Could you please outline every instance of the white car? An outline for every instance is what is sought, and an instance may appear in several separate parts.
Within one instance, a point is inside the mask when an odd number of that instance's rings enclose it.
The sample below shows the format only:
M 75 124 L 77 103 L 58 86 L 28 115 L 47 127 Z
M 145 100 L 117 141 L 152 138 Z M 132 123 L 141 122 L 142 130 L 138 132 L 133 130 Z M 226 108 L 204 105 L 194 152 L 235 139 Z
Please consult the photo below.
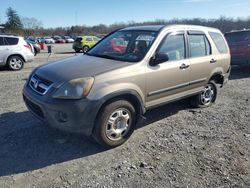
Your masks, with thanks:
M 45 42 L 47 44 L 54 44 L 55 42 L 55 40 L 53 38 L 49 37 L 42 37 L 41 40 L 41 42 Z
M 9 69 L 14 70 L 21 70 L 23 67 L 25 62 L 29 62 L 33 60 L 34 59 L 34 55 L 31 50 L 31 48 L 24 39 L 23 37 L 18 36 L 1 34 L 0 37 L 0 66 L 8 66 Z
M 73 43 L 74 41 L 74 39 L 68 36 L 64 36 L 63 38 L 66 42 L 67 43 Z

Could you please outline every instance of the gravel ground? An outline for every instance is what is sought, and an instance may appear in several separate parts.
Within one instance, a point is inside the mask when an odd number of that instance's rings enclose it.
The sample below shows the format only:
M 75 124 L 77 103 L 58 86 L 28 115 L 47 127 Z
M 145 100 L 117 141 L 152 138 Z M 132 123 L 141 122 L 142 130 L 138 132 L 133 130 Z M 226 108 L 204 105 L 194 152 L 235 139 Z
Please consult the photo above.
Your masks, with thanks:
M 40 53 L 33 63 L 26 64 L 25 69 L 18 72 L 12 72 L 4 69 L 0 70 L 0 184 L 0 188 L 17 187 L 54 187 L 136 187 L 250 187 L 250 73 L 250 67 L 238 68 L 233 68 L 229 83 L 220 91 L 216 104 L 209 108 L 201 109 L 194 109 L 189 106 L 188 100 L 184 100 L 149 111 L 146 115 L 147 119 L 142 125 L 138 126 L 131 138 L 123 145 L 114 149 L 105 150 L 87 138 L 80 135 L 64 133 L 48 127 L 32 116 L 25 106 L 22 99 L 22 88 L 31 70 L 38 65 L 47 62 L 47 53 Z M 75 55 L 67 45 L 62 46 L 56 45 L 56 53 L 50 57 L 49 61 Z M 66 52 L 60 49 L 66 47 Z

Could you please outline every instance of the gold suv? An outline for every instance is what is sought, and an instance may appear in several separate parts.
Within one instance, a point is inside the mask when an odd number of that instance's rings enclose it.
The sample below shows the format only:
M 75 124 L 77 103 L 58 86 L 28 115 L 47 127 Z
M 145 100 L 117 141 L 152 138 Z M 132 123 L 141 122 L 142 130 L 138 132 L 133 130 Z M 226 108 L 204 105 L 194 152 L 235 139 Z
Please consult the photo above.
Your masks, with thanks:
M 217 29 L 198 26 L 180 25 L 173 25 L 169 26 L 144 26 L 124 28 L 114 32 L 105 37 L 96 45 L 83 55 L 77 56 L 42 66 L 33 71 L 24 88 L 23 93 L 24 101 L 31 112 L 38 118 L 59 129 L 74 132 L 81 132 L 88 136 L 92 135 L 98 143 L 110 147 L 115 147 L 125 142 L 129 137 L 142 116 L 147 110 L 185 97 L 190 97 L 192 104 L 198 107 L 207 107 L 215 102 L 217 94 L 217 85 L 223 86 L 228 80 L 230 69 L 230 56 L 228 46 L 221 32 Z

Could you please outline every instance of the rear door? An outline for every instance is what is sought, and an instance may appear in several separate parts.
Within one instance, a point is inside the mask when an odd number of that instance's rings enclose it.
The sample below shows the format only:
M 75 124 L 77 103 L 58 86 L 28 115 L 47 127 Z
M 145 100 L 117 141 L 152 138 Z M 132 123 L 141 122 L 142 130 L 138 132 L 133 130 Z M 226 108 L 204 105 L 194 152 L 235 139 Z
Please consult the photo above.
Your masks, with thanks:
M 84 37 L 84 46 L 87 45 L 85 46 L 92 47 L 92 45 L 91 45 L 93 41 L 92 37 Z
M 22 50 L 22 48 L 19 44 L 18 46 L 19 40 L 19 38 L 15 37 L 4 37 L 4 40 L 6 47 L 11 54 L 12 51 L 17 52 L 23 51 Z
M 204 86 L 204 84 L 207 80 L 210 75 L 210 74 L 216 65 L 216 60 L 211 51 L 211 45 L 205 33 L 200 31 L 188 31 L 188 36 L 187 34 L 189 50 L 190 66 L 190 89 L 198 88 L 199 87 Z

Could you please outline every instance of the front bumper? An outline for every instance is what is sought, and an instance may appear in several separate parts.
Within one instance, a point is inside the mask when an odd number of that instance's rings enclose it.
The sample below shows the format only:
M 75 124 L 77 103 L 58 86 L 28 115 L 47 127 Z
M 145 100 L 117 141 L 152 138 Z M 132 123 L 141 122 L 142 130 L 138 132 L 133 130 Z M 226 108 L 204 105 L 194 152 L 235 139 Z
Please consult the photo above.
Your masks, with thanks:
M 97 114 L 100 107 L 100 101 L 91 101 L 87 99 L 75 100 L 68 100 L 54 99 L 50 97 L 50 93 L 45 94 L 47 95 L 42 96 L 34 92 L 29 86 L 30 85 L 25 85 L 23 92 L 23 97 L 26 105 L 29 110 L 39 119 L 49 124 L 49 125 L 58 129 L 70 132 L 81 133 L 85 134 L 86 136 L 90 136 L 92 132 Z

